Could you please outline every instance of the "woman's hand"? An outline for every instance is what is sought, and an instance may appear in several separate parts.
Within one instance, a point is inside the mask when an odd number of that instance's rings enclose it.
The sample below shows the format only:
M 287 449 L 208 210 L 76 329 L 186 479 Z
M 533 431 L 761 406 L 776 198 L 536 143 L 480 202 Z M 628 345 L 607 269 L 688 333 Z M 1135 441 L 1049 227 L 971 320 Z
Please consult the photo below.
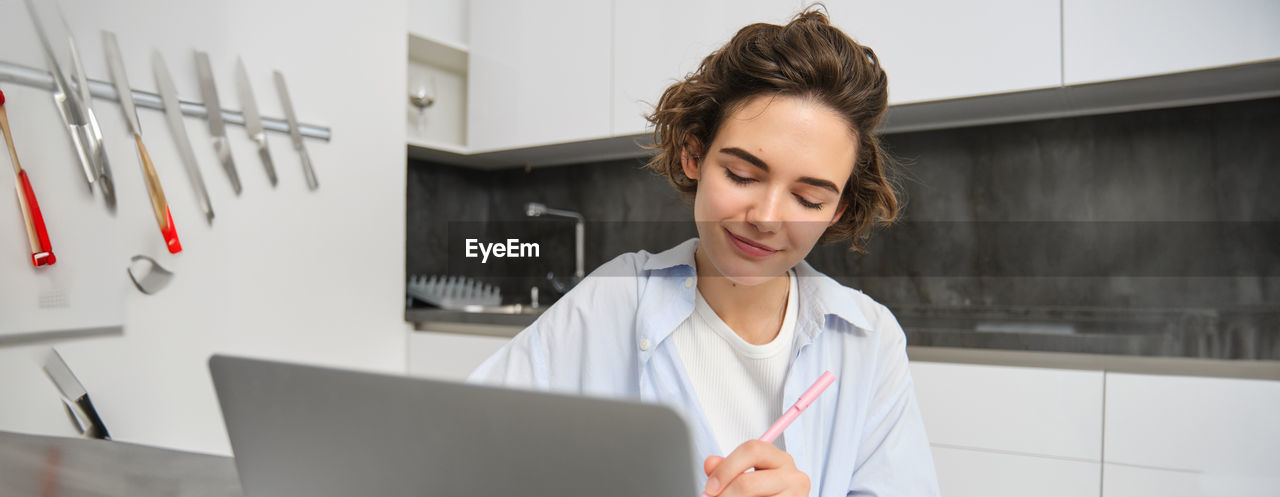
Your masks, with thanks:
M 751 440 L 741 445 L 726 457 L 710 456 L 704 462 L 704 472 L 709 476 L 705 495 L 729 497 L 749 497 L 772 496 L 800 497 L 810 495 L 810 478 L 797 468 L 792 457 L 772 444 L 756 440 Z M 751 472 L 745 472 L 751 468 L 756 468 Z

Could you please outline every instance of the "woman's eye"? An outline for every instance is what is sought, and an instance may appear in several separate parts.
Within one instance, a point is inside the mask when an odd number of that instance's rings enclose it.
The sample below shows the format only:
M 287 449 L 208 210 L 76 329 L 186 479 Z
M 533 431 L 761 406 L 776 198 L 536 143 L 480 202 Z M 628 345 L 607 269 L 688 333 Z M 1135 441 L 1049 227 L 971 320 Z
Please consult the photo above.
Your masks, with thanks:
M 797 200 L 803 207 L 811 209 L 818 210 L 822 209 L 824 203 L 817 203 L 811 202 L 799 195 L 794 195 Z
M 730 180 L 738 184 L 747 184 L 756 181 L 755 179 L 738 176 L 728 169 L 724 169 L 725 173 Z

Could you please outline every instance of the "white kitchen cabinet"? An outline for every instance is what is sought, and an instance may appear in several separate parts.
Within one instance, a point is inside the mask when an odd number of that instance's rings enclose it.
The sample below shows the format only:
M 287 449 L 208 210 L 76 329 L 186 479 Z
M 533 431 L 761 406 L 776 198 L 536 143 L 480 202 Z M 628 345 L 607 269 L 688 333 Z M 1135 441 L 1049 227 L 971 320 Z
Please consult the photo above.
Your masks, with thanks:
M 952 497 L 1098 497 L 1100 486 L 1100 463 L 1065 459 L 935 446 L 932 450 L 941 495 Z
M 410 35 L 422 38 L 437 40 L 443 43 L 461 47 L 468 45 L 467 20 L 470 0 L 407 0 L 407 11 L 406 26 Z
M 739 29 L 753 22 L 784 23 L 804 7 L 804 3 L 798 0 L 704 0 L 691 2 L 686 0 L 615 0 L 613 40 L 613 109 L 612 130 L 614 135 L 632 135 L 646 132 L 647 123 L 643 116 L 651 112 L 665 88 L 695 70 L 704 57 L 730 40 Z
M 1245 476 L 1211 472 L 1180 470 L 1156 469 L 1129 465 L 1106 463 L 1103 468 L 1103 484 L 1102 497 L 1273 497 L 1280 480 L 1278 476 Z
M 1149 5 L 1132 0 L 988 0 L 983 2 L 831 0 L 825 5 L 833 22 L 858 41 L 873 48 L 889 74 L 891 107 L 881 132 L 894 133 L 1202 104 L 1279 96 L 1275 81 L 1280 69 L 1279 1 L 1271 0 L 1180 0 Z M 447 0 L 441 16 L 456 21 L 460 9 L 469 20 L 461 30 L 421 26 L 439 39 L 467 38 L 467 44 L 454 47 L 470 53 L 465 85 L 466 111 L 460 116 L 442 106 L 434 121 L 410 114 L 410 156 L 482 169 L 552 165 L 645 156 L 636 139 L 649 132 L 645 117 L 667 87 L 695 69 L 702 58 L 725 43 L 741 27 L 752 22 L 784 23 L 810 3 L 802 0 L 652 0 L 552 0 L 536 2 L 509 0 Z M 446 132 L 436 125 L 446 121 L 463 123 Z
M 1104 464 L 1103 475 L 1102 497 L 1209 497 L 1201 485 L 1201 474 L 1197 472 L 1147 468 L 1116 464 Z
M 1137 0 L 1062 0 L 1064 57 L 1064 81 L 1066 86 L 1118 80 L 1280 59 L 1280 2 L 1273 0 L 1173 0 L 1155 3 Z
M 1103 372 L 1075 370 L 922 362 L 912 361 L 910 365 L 920 408 L 931 444 L 1094 461 L 1100 461 L 1102 437 Z
M 441 149 L 455 151 L 465 150 L 466 144 L 465 129 L 467 105 L 466 96 L 468 55 L 466 47 L 410 33 L 408 37 L 408 63 L 406 73 L 407 97 L 422 94 L 434 100 L 428 107 L 418 108 L 409 97 L 404 102 L 406 121 L 406 139 L 410 147 Z
M 430 331 L 410 331 L 408 339 L 408 374 L 426 378 L 457 381 L 465 380 L 475 368 L 504 345 L 509 342 L 511 338 Z
M 833 22 L 856 40 L 872 48 L 889 75 L 891 105 L 915 103 L 1056 87 L 1061 86 L 1060 0 L 991 0 L 980 2 L 957 2 L 942 0 L 859 1 L 839 0 L 826 3 Z
M 611 56 L 612 3 L 588 0 L 552 0 L 533 2 L 510 0 L 474 0 L 470 7 L 467 141 L 472 153 L 606 138 L 610 135 L 611 111 Z
M 826 3 L 832 22 L 856 40 L 873 48 L 889 74 L 891 105 L 1056 87 L 1061 84 L 1060 15 L 1058 0 L 1006 0 L 972 3 L 925 0 L 878 2 L 844 0 Z M 787 0 L 757 0 L 742 2 L 711 0 L 695 2 L 615 0 L 614 134 L 637 134 L 645 131 L 644 113 L 649 112 L 667 86 L 695 69 L 702 58 L 728 41 L 734 32 L 752 22 L 785 23 L 807 3 Z M 662 26 L 663 36 L 655 36 L 655 26 Z
M 1201 483 L 1216 488 L 1250 488 L 1263 483 L 1273 490 L 1280 482 L 1275 469 L 1280 466 L 1280 424 L 1276 423 L 1276 413 L 1280 411 L 1280 381 L 1109 373 L 1106 380 L 1105 443 L 1104 460 L 1109 463 L 1196 473 Z M 1250 495 L 1246 492 L 1232 495 Z

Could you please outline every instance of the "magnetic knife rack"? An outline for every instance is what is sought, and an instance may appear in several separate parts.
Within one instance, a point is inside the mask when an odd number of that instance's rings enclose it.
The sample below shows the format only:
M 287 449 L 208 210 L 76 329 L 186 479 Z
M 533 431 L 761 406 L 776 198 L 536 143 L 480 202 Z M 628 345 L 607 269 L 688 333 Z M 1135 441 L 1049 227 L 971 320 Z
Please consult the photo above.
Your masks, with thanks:
M 0 81 L 53 91 L 55 87 L 52 74 L 45 70 L 0 61 Z M 111 83 L 93 79 L 87 79 L 91 95 L 94 97 L 119 102 L 119 96 Z M 164 106 L 159 94 L 133 89 L 132 93 L 136 106 L 151 109 L 163 110 Z M 299 131 L 302 136 L 317 139 L 327 142 L 331 139 L 331 131 L 328 127 L 299 123 Z M 203 118 L 207 117 L 208 109 L 201 103 L 180 99 L 180 110 L 184 116 Z M 264 129 L 289 134 L 289 125 L 285 119 L 264 117 L 262 119 Z M 242 112 L 221 109 L 223 120 L 229 124 L 244 125 L 244 118 Z

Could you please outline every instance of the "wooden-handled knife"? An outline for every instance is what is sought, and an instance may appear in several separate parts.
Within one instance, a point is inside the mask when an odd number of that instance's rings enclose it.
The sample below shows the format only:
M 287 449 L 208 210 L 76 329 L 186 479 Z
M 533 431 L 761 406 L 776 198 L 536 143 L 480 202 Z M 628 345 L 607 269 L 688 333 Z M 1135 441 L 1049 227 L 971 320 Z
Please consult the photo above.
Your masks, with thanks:
M 129 85 L 115 35 L 111 32 L 103 31 L 104 47 L 107 53 L 109 70 L 120 100 L 130 130 L 134 137 L 151 203 L 152 209 L 169 253 L 180 253 L 182 248 L 176 233 L 176 229 L 157 172 L 142 140 L 141 129 L 132 95 L 132 91 Z

